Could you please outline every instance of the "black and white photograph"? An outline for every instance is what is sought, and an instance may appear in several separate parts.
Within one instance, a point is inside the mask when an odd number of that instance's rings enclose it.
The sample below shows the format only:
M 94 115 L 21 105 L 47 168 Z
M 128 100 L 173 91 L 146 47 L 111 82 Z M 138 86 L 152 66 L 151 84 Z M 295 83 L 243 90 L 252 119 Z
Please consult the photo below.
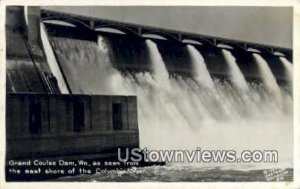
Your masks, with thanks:
M 14 5 L 5 6 L 5 95 L 5 182 L 107 182 L 195 182 L 199 183 L 216 182 L 293 182 L 295 178 L 294 139 L 294 92 L 293 11 L 293 6 L 167 6 L 129 5 L 125 6 L 77 5 Z

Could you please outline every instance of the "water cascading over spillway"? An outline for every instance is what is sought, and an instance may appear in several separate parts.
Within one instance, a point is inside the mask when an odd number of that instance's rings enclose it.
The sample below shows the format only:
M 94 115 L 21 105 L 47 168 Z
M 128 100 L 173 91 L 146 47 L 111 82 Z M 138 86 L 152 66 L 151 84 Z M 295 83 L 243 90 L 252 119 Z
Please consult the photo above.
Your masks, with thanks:
M 60 65 L 66 76 L 66 81 L 69 85 L 73 94 L 114 94 L 114 88 L 118 88 L 119 80 L 121 76 L 113 67 L 110 61 L 108 53 L 108 46 L 103 43 L 103 39 L 100 35 L 98 42 L 94 42 L 85 40 L 72 39 L 56 37 L 52 37 L 53 47 L 60 62 Z
M 284 66 L 286 71 L 286 74 L 290 81 L 293 82 L 293 67 L 292 63 L 288 61 L 285 57 L 280 57 L 280 60 Z
M 225 49 L 222 49 L 222 52 L 225 58 L 229 68 L 231 80 L 235 86 L 239 89 L 243 91 L 248 91 L 248 86 L 244 76 L 243 75 L 238 66 L 234 57 L 231 52 Z
M 274 98 L 278 104 L 281 104 L 281 92 L 276 80 L 276 79 L 273 74 L 265 59 L 259 54 L 257 53 L 253 53 L 256 63 L 258 66 L 260 73 L 262 77 L 263 81 L 271 94 Z
M 56 77 L 58 86 L 62 94 L 69 94 L 68 87 L 67 89 L 67 85 L 65 82 L 62 74 L 56 59 L 50 44 L 48 40 L 47 33 L 43 24 L 42 22 L 40 25 L 41 39 L 43 46 L 45 50 L 47 61 L 51 70 L 51 71 L 54 75 Z
M 203 57 L 199 51 L 193 46 L 191 45 L 187 45 L 188 50 L 189 54 L 192 59 L 193 73 L 193 75 L 196 81 L 203 85 L 207 86 L 206 87 L 211 89 L 214 88 L 214 84 L 212 79 L 208 71 Z
M 169 83 L 169 75 L 164 63 L 164 62 L 161 56 L 155 43 L 148 39 L 147 41 L 146 39 L 146 44 L 150 53 L 150 60 L 152 64 L 153 74 L 154 77 L 157 81 L 159 83 L 163 86 L 168 88 L 170 84 Z
M 231 81 L 235 89 L 231 90 L 235 92 L 233 94 L 235 97 L 235 103 L 238 103 L 238 105 L 234 105 L 233 109 L 234 108 L 244 106 L 248 107 L 247 108 L 247 109 L 242 108 L 237 110 L 241 111 L 239 112 L 246 115 L 243 115 L 243 116 L 251 114 L 256 114 L 257 104 L 253 103 L 253 98 L 255 98 L 255 91 L 248 91 L 250 90 L 247 82 L 237 63 L 235 58 L 232 53 L 228 50 L 226 49 L 222 49 L 222 53 L 229 69 L 230 82 Z M 250 95 L 248 94 L 253 93 Z
M 136 95 L 138 100 L 138 116 L 141 148 L 156 149 L 179 149 L 190 150 L 199 147 L 203 149 L 213 149 L 255 150 L 276 149 L 282 156 L 283 161 L 291 164 L 292 148 L 288 148 L 293 145 L 292 132 L 292 111 L 285 112 L 278 108 L 274 108 L 273 100 L 262 85 L 248 85 L 247 102 L 242 95 L 241 88 L 245 88 L 245 83 L 239 83 L 236 87 L 232 87 L 229 83 L 210 78 L 203 58 L 200 52 L 192 46 L 188 46 L 188 51 L 191 58 L 194 71 L 192 78 L 183 77 L 179 75 L 170 77 L 163 58 L 165 55 L 160 53 L 156 43 L 150 40 L 145 41 L 152 70 L 151 72 L 136 72 L 123 75 L 113 67 L 109 55 L 114 56 L 114 53 L 106 43 L 107 38 L 99 37 L 98 44 L 94 42 L 81 40 L 52 37 L 50 39 L 59 60 L 74 93 Z M 292 99 L 287 97 L 284 102 L 291 109 Z

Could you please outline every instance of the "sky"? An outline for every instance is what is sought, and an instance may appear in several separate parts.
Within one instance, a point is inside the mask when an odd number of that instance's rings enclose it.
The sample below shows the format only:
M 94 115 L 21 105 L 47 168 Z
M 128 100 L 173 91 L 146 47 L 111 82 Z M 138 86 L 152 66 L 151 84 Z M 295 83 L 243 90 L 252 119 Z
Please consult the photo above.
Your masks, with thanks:
M 91 7 L 87 6 L 75 7 L 65 7 L 42 7 L 42 8 L 96 17 L 152 26 L 178 30 L 200 34 L 214 36 L 259 43 L 284 47 L 292 48 L 293 15 L 293 11 L 292 7 L 242 7 L 190 6 L 105 6 L 97 6 Z

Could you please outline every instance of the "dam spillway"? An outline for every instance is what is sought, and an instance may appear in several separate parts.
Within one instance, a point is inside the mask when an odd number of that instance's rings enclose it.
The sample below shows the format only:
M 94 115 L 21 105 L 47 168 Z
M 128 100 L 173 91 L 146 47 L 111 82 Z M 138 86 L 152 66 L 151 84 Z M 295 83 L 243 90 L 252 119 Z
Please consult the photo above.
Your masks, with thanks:
M 48 10 L 41 10 L 41 19 L 48 27 L 48 31 L 53 35 L 67 35 L 71 37 L 94 41 L 97 41 L 97 33 L 101 33 L 105 38 L 109 38 L 111 48 L 113 49 L 115 61 L 113 61 L 115 67 L 122 70 L 149 70 L 151 69 L 145 60 L 146 52 L 143 42 L 146 38 L 152 35 L 160 38 L 167 39 L 165 41 L 161 40 L 157 40 L 159 50 L 163 55 L 169 73 L 191 74 L 191 70 L 190 61 L 185 48 L 185 41 L 192 41 L 199 44 L 195 46 L 203 55 L 207 63 L 210 74 L 218 76 L 227 76 L 227 67 L 224 63 L 219 46 L 232 46 L 231 50 L 242 72 L 246 79 L 256 79 L 261 77 L 257 73 L 257 67 L 255 67 L 255 61 L 251 55 L 247 50 L 251 48 L 258 49 L 261 53 L 263 57 L 275 63 L 269 64 L 277 80 L 281 82 L 286 80 L 286 76 L 280 63 L 278 58 L 274 55 L 279 53 L 287 58 L 291 63 L 292 57 L 292 50 L 287 48 L 266 45 L 255 43 L 239 41 L 212 36 L 207 36 L 198 34 L 140 25 L 130 23 L 126 23 L 98 18 L 91 18 L 78 15 L 64 13 Z M 121 35 L 112 35 L 103 31 L 115 30 Z M 128 61 L 124 60 L 122 49 L 127 48 L 127 57 Z M 63 25 L 52 27 L 49 23 L 58 22 Z M 67 25 L 71 27 L 62 26 Z
M 102 23 L 101 27 L 111 21 L 78 16 L 64 13 L 42 10 L 40 24 L 44 33 L 42 41 L 49 43 L 46 54 L 47 60 L 47 71 L 53 73 L 57 81 L 61 93 L 79 95 L 132 95 L 137 96 L 137 110 L 130 110 L 138 114 L 139 142 L 140 146 L 152 149 L 193 149 L 200 145 L 207 148 L 230 149 L 257 149 L 255 143 L 260 143 L 262 148 L 275 148 L 283 154 L 284 163 L 291 162 L 291 149 L 286 147 L 286 143 L 292 143 L 292 132 L 293 102 L 291 84 L 292 50 L 283 48 L 211 37 L 148 27 L 142 27 L 128 23 L 112 22 L 108 27 L 120 30 L 124 34 L 100 31 L 96 30 L 97 24 Z M 8 81 L 8 91 L 15 92 L 15 82 Z M 145 34 L 161 35 L 162 39 L 145 37 Z M 285 58 L 279 57 L 273 53 L 280 50 Z M 192 40 L 199 43 L 184 43 L 184 39 Z M 252 47 L 261 53 L 258 55 L 250 50 Z M 53 52 L 52 61 L 49 57 L 49 51 Z M 16 91 L 24 92 L 22 88 Z M 282 133 L 283 127 L 286 132 Z
M 217 135 L 211 133 L 214 125 L 223 124 L 225 131 L 242 134 L 245 127 L 231 129 L 237 120 L 241 124 L 258 125 L 253 120 L 269 120 L 273 125 L 276 118 L 288 119 L 292 112 L 291 106 L 292 100 L 291 92 L 278 77 L 274 76 L 265 60 L 263 65 L 268 67 L 265 73 L 265 69 L 256 64 L 252 65 L 258 71 L 252 73 L 251 77 L 243 75 L 240 65 L 234 56 L 234 52 L 224 49 L 217 50 L 208 60 L 204 49 L 196 45 L 188 45 L 162 40 L 136 38 L 124 35 L 98 33 L 98 40 L 90 40 L 64 37 L 60 37 L 58 32 L 53 30 L 53 25 L 48 25 L 50 43 L 51 43 L 63 70 L 69 74 L 65 75 L 73 93 L 137 95 L 138 100 L 141 146 L 156 149 L 186 148 L 190 149 L 199 144 L 208 144 L 213 137 L 208 138 L 202 133 L 210 133 L 209 135 Z M 274 86 L 280 89 L 284 99 L 280 104 L 275 103 L 277 97 L 272 96 Z M 210 64 L 211 60 L 216 60 L 214 63 L 216 72 L 211 73 Z M 260 132 L 265 134 L 269 128 L 261 125 Z M 260 140 L 255 132 L 246 136 Z M 263 75 L 272 73 L 272 83 L 266 82 L 269 76 Z M 255 56 L 251 51 L 250 54 L 254 61 Z M 186 138 L 190 138 L 188 143 L 183 142 Z M 77 79 L 79 74 L 81 79 Z M 227 148 L 232 145 L 228 144 Z

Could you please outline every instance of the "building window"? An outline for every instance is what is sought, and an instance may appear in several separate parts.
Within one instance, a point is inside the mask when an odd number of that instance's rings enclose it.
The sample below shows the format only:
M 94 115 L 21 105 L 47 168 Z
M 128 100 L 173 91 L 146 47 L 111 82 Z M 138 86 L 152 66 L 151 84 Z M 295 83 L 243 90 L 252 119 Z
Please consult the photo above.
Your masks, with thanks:
M 29 112 L 29 129 L 30 133 L 37 134 L 42 132 L 41 121 L 41 103 L 39 102 L 32 102 L 30 103 Z
M 122 104 L 120 103 L 113 103 L 112 106 L 112 113 L 113 129 L 116 130 L 122 130 Z
M 74 102 L 73 107 L 73 130 L 76 132 L 80 132 L 84 131 L 85 127 L 84 117 L 85 107 L 83 102 Z

